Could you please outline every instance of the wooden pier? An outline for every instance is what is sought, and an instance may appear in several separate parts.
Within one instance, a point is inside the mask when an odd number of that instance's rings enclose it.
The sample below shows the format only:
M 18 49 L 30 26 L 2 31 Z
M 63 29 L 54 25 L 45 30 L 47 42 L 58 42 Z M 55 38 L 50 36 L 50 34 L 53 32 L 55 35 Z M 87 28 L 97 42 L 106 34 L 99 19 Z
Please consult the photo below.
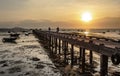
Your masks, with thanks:
M 91 69 L 93 66 L 93 52 L 95 52 L 99 53 L 100 57 L 100 76 L 107 76 L 108 74 L 108 58 L 111 57 L 111 61 L 112 61 L 114 65 L 118 65 L 120 62 L 120 43 L 110 39 L 92 36 L 86 36 L 81 34 L 67 33 L 61 33 L 59 32 L 59 28 L 57 28 L 56 32 L 51 31 L 50 27 L 48 30 L 48 31 L 37 30 L 33 30 L 34 35 L 39 39 L 44 41 L 50 50 L 53 54 L 53 55 L 58 54 L 59 54 L 63 53 L 64 59 L 64 63 L 67 64 L 68 64 L 68 59 L 70 59 L 71 68 L 76 64 L 78 64 L 82 70 L 81 72 L 84 73 L 86 72 L 86 53 L 85 55 L 86 50 L 89 50 L 89 63 Z M 75 53 L 74 47 L 78 47 L 79 49 L 79 56 L 77 56 L 76 58 Z M 68 55 L 70 55 L 70 58 L 68 58 Z M 68 54 L 69 53 L 71 54 Z

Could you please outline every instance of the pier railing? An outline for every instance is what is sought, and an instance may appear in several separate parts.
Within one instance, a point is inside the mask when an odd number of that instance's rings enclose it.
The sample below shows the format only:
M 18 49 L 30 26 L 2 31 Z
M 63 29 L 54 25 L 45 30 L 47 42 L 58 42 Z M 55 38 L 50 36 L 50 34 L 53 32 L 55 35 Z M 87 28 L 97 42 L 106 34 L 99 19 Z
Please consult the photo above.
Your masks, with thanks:
M 61 54 L 61 51 L 65 52 L 64 53 L 64 63 L 67 63 L 67 53 L 69 50 L 69 46 L 67 45 L 71 45 L 70 50 L 70 54 L 71 66 L 72 68 L 75 63 L 74 60 L 75 62 L 75 57 L 74 52 L 75 54 L 74 47 L 75 46 L 79 48 L 79 64 L 82 63 L 81 65 L 82 65 L 82 71 L 84 74 L 85 70 L 85 66 L 86 68 L 85 63 L 86 63 L 85 60 L 85 53 L 86 49 L 89 50 L 89 63 L 91 66 L 92 68 L 93 64 L 93 52 L 96 52 L 100 54 L 100 75 L 102 76 L 106 76 L 108 72 L 108 58 L 111 57 L 111 59 L 113 63 L 113 64 L 118 65 L 120 62 L 120 48 L 119 50 L 120 46 L 120 43 L 118 42 L 114 42 L 114 41 L 110 39 L 92 36 L 86 36 L 81 34 L 67 33 L 61 33 L 60 34 L 59 29 L 58 27 L 56 32 L 52 32 L 49 27 L 49 30 L 47 31 L 37 30 L 33 30 L 33 32 L 39 39 L 44 41 L 48 43 L 45 44 L 48 45 L 49 49 L 51 50 L 53 54 Z

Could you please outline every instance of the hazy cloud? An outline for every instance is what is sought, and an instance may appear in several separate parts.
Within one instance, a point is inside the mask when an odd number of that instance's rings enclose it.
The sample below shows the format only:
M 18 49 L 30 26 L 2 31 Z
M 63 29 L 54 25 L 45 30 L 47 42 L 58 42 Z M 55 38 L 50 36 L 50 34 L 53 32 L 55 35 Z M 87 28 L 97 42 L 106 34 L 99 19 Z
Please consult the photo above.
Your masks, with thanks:
M 80 14 L 87 10 L 91 12 L 94 16 L 95 14 L 94 18 L 97 17 L 110 17 L 108 16 L 116 17 L 120 16 L 119 14 L 120 12 L 119 7 L 120 9 L 120 0 L 0 0 L 0 21 L 13 21 L 31 19 L 39 20 L 40 19 L 47 19 L 55 21 L 60 20 L 64 21 L 71 20 L 80 19 Z
M 0 0 L 0 11 L 7 10 L 7 11 L 12 10 L 16 10 L 23 9 L 24 8 L 27 1 L 30 1 L 28 0 Z

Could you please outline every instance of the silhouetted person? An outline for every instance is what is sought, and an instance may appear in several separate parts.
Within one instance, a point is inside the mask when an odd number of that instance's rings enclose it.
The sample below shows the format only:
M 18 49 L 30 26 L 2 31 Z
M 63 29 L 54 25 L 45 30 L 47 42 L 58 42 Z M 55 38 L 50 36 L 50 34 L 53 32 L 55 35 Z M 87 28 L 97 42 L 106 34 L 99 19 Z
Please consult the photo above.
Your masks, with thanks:
M 59 31 L 59 27 L 57 27 L 56 30 L 57 34 Z

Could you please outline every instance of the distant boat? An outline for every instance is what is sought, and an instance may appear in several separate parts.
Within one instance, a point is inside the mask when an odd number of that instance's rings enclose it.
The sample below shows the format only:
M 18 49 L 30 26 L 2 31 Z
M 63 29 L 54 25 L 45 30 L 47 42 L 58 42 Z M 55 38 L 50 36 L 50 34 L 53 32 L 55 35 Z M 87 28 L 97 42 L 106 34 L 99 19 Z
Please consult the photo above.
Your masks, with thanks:
M 11 37 L 17 37 L 18 38 L 20 34 L 15 33 L 11 33 L 10 36 Z
M 14 37 L 9 37 L 11 38 L 3 38 L 2 41 L 5 42 L 16 42 L 14 41 L 18 38 Z
M 28 36 L 29 34 L 30 33 L 25 33 L 25 36 Z
M 120 35 L 120 33 L 117 34 Z

